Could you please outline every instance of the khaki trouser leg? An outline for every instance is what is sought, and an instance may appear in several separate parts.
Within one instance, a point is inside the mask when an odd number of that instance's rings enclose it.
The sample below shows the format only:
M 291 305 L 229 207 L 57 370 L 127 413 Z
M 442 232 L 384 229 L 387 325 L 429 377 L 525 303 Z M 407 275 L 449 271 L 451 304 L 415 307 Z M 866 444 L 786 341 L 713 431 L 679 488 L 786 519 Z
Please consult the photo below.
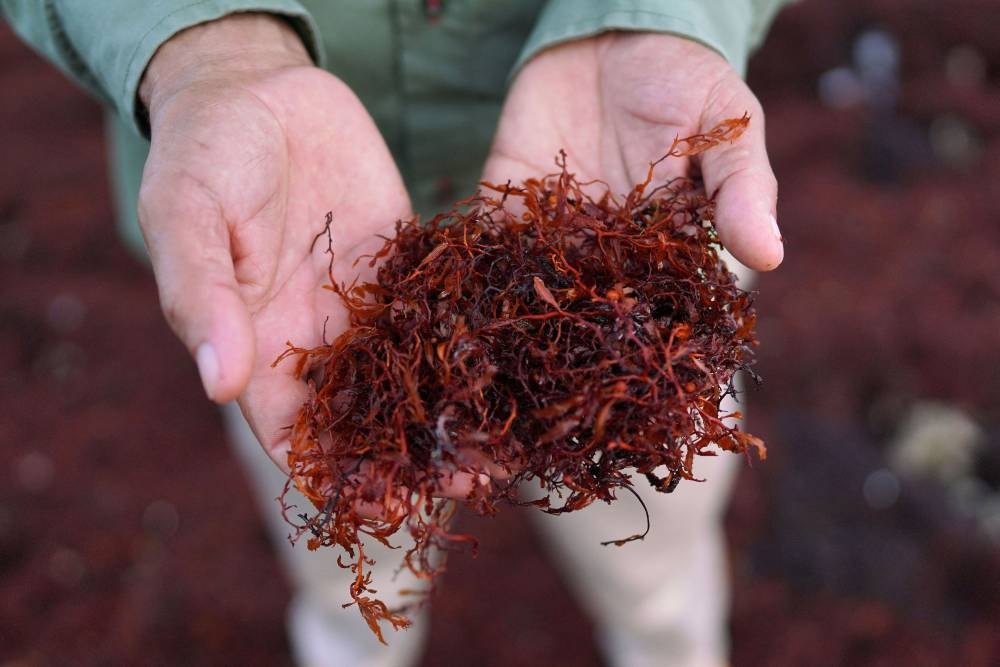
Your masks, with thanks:
M 728 593 L 724 536 L 721 529 L 721 516 L 740 458 L 729 454 L 697 460 L 695 472 L 707 482 L 682 482 L 671 495 L 654 492 L 643 478 L 635 478 L 635 487 L 650 512 L 651 530 L 645 539 L 620 546 L 601 546 L 602 541 L 624 538 L 641 531 L 645 525 L 642 509 L 631 495 L 622 492 L 611 506 L 600 503 L 575 513 L 558 516 L 538 514 L 536 523 L 549 546 L 554 562 L 563 569 L 569 586 L 595 619 L 604 653 L 614 667 L 718 667 L 726 663 L 728 651 L 727 633 Z

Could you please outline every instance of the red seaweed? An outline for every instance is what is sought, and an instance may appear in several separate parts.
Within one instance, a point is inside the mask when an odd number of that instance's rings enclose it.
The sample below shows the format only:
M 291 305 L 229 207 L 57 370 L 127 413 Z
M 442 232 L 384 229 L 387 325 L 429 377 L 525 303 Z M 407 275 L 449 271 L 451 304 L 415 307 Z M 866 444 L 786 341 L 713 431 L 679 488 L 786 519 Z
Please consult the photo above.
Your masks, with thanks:
M 275 364 L 293 357 L 311 392 L 291 428 L 290 481 L 314 506 L 313 514 L 297 513 L 296 536 L 307 535 L 308 548 L 341 547 L 341 565 L 354 573 L 350 597 L 381 642 L 383 620 L 396 629 L 409 625 L 403 610 L 391 610 L 375 597 L 364 540 L 383 542 L 404 529 L 414 543 L 403 554 L 404 566 L 431 585 L 443 568 L 434 555 L 475 541 L 448 528 L 459 503 L 481 515 L 493 514 L 500 503 L 529 504 L 554 514 L 578 510 L 596 501 L 612 502 L 620 490 L 633 492 L 633 472 L 661 492 L 672 492 L 682 480 L 695 480 L 695 456 L 726 452 L 766 454 L 762 441 L 738 428 L 738 413 L 722 414 L 720 407 L 737 371 L 749 369 L 755 345 L 753 296 L 740 289 L 719 255 L 720 243 L 712 223 L 715 204 L 697 179 L 677 178 L 651 188 L 654 162 L 645 181 L 617 198 L 602 183 L 579 183 L 560 153 L 556 173 L 517 185 L 482 183 L 480 193 L 424 224 L 416 219 L 396 222 L 395 235 L 369 261 L 378 268 L 376 282 L 346 285 L 329 280 L 350 314 L 350 327 L 333 341 L 308 350 L 290 345 Z M 725 121 L 709 132 L 675 141 L 663 159 L 691 156 L 741 136 L 749 117 Z M 461 500 L 441 498 L 442 488 L 456 472 L 493 473 Z M 621 546 L 643 534 L 606 542 Z

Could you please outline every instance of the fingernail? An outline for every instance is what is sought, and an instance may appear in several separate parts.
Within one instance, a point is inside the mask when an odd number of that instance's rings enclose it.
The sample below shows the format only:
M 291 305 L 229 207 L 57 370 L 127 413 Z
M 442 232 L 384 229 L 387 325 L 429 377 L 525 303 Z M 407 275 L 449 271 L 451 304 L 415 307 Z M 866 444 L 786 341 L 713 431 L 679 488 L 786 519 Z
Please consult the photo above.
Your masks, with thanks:
M 774 215 L 770 215 L 769 218 L 771 227 L 773 234 L 779 241 L 783 243 L 783 238 Z
M 204 389 L 209 398 L 213 399 L 213 391 L 219 379 L 219 364 L 218 357 L 213 345 L 207 342 L 200 344 L 196 351 L 195 358 Z

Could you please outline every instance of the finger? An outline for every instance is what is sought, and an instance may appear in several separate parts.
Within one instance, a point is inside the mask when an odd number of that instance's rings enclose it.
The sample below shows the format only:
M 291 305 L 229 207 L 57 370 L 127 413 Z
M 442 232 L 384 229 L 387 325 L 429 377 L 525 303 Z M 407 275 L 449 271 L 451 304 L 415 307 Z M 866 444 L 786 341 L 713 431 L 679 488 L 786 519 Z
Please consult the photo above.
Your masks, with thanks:
M 711 148 L 699 158 L 707 192 L 716 196 L 715 224 L 723 244 L 740 262 L 753 269 L 766 271 L 776 268 L 784 257 L 783 241 L 776 222 L 777 182 L 769 162 L 766 150 L 764 117 L 760 105 L 742 82 L 734 82 L 742 90 L 731 103 L 703 122 L 702 132 L 729 118 L 738 118 L 748 111 L 752 117 L 746 132 L 738 140 Z
M 410 493 L 404 486 L 385 487 L 380 498 L 361 499 L 360 495 L 353 503 L 355 511 L 361 516 L 367 518 L 374 518 L 386 521 L 394 521 L 403 517 L 407 512 L 420 510 L 408 504 L 405 499 Z M 490 490 L 490 477 L 483 473 L 461 471 L 443 473 L 437 480 L 437 487 L 434 497 L 465 500 Z M 371 465 L 362 465 L 359 473 L 349 478 L 352 485 L 356 487 L 364 486 L 367 475 L 371 475 Z
M 461 456 L 463 461 L 471 471 L 484 473 L 494 480 L 503 481 L 509 479 L 512 474 L 512 470 L 510 466 L 506 466 L 492 460 L 487 454 L 480 450 L 476 449 L 462 449 Z
M 479 491 L 489 491 L 491 480 L 489 475 L 483 472 L 468 472 L 460 471 L 451 473 L 445 473 L 439 481 L 441 497 L 457 499 L 465 499 Z
M 195 359 L 208 398 L 220 403 L 235 399 L 242 391 L 250 376 L 254 360 L 254 339 L 250 315 L 237 284 L 230 247 L 229 231 L 217 207 L 190 199 L 161 187 L 156 193 L 143 192 L 140 197 L 139 220 L 151 259 L 159 293 L 161 307 L 170 326 Z
M 308 400 L 308 389 L 306 384 L 288 373 L 295 363 L 292 359 L 274 369 L 261 369 L 251 380 L 239 399 L 240 407 L 248 423 L 264 450 L 285 473 L 289 472 L 288 455 L 290 448 L 290 427 L 296 420 L 299 410 Z

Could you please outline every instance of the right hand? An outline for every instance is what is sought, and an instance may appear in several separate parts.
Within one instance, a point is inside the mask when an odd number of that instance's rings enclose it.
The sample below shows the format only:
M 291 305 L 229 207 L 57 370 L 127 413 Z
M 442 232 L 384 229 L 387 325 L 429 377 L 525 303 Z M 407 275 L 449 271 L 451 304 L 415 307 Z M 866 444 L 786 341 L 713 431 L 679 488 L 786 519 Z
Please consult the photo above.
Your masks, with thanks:
M 374 277 L 366 262 L 353 266 L 356 257 L 382 247 L 377 234 L 392 235 L 395 221 L 412 213 L 403 181 L 376 126 L 354 94 L 338 79 L 314 66 L 294 31 L 278 19 L 264 15 L 239 14 L 184 30 L 161 47 L 148 68 L 139 93 L 151 116 L 151 148 L 144 172 L 139 201 L 139 219 L 157 281 L 162 307 L 168 322 L 196 359 L 207 396 L 220 403 L 236 399 L 260 443 L 280 467 L 287 469 L 287 430 L 307 396 L 306 383 L 293 375 L 294 361 L 270 367 L 289 341 L 305 349 L 321 344 L 325 317 L 328 341 L 347 326 L 347 313 L 336 295 L 320 287 L 329 281 L 325 237 L 311 247 L 328 211 L 333 211 L 334 277 L 341 282 Z
M 321 287 L 328 282 L 329 256 L 325 237 L 312 244 L 323 227 L 326 211 L 333 211 L 334 278 L 339 282 L 374 279 L 374 269 L 355 258 L 379 250 L 399 219 L 411 216 L 411 206 L 401 176 L 376 126 L 354 94 L 340 80 L 313 65 L 297 36 L 282 21 L 266 15 L 239 14 L 188 29 L 165 43 L 151 61 L 139 93 L 151 116 L 151 148 L 144 172 L 139 203 L 139 221 L 149 251 L 166 319 L 197 362 L 207 396 L 220 403 L 236 399 L 260 443 L 278 466 L 287 471 L 288 430 L 308 395 L 305 382 L 294 375 L 294 361 L 270 367 L 289 341 L 302 348 L 312 348 L 343 333 L 349 320 L 338 296 Z M 485 474 L 458 473 L 442 483 L 442 495 L 461 498 L 489 479 Z M 503 471 L 485 461 L 480 467 L 502 477 Z M 378 515 L 381 509 L 367 506 L 364 513 Z

